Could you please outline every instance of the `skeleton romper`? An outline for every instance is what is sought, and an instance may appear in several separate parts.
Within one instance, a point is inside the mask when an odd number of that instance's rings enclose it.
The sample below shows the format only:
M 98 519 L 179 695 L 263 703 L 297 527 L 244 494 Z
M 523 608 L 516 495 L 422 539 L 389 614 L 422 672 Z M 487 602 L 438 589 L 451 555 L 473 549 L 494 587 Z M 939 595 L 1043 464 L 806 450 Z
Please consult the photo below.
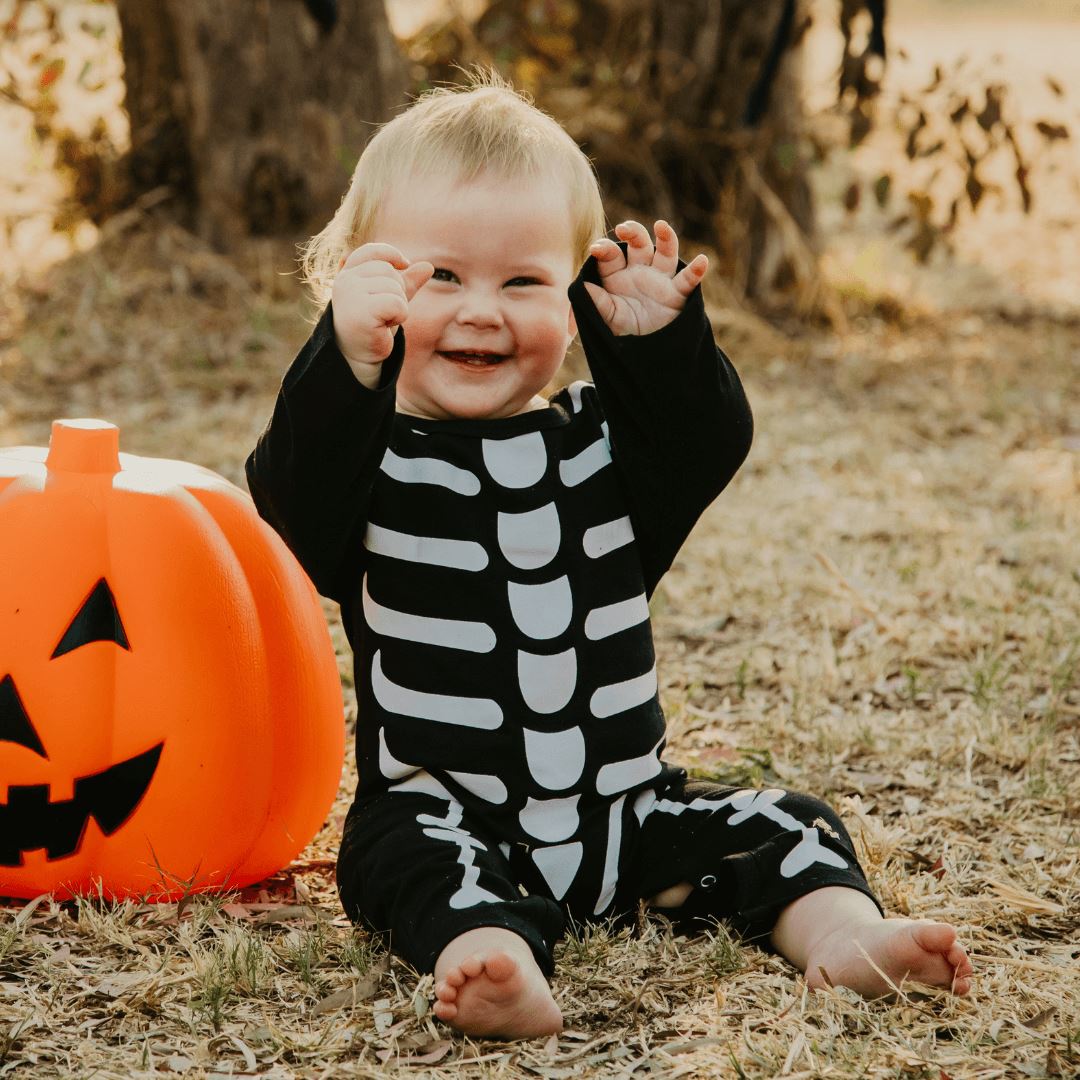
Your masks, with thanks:
M 767 936 L 781 910 L 794 899 L 824 885 L 845 885 L 871 895 L 846 831 L 833 811 L 817 799 L 776 789 L 752 791 L 693 781 L 661 759 L 664 734 L 647 600 L 699 515 L 729 481 L 750 448 L 751 417 L 737 374 L 713 340 L 698 290 L 672 324 L 646 337 L 612 336 L 581 284 L 599 277 L 591 259 L 569 291 L 595 384 L 576 383 L 553 397 L 550 407 L 503 419 L 434 421 L 394 413 L 394 385 L 403 355 L 403 330 L 374 392 L 357 382 L 336 347 L 330 309 L 284 378 L 273 417 L 248 463 L 248 481 L 260 511 L 284 536 L 322 593 L 338 601 L 356 660 L 358 790 L 346 822 L 338 866 L 339 891 L 350 918 L 391 934 L 393 947 L 420 970 L 430 970 L 445 944 L 470 928 L 499 925 L 522 935 L 547 974 L 567 914 L 579 922 L 632 912 L 640 899 L 684 880 L 696 886 L 675 921 L 723 917 L 747 936 Z

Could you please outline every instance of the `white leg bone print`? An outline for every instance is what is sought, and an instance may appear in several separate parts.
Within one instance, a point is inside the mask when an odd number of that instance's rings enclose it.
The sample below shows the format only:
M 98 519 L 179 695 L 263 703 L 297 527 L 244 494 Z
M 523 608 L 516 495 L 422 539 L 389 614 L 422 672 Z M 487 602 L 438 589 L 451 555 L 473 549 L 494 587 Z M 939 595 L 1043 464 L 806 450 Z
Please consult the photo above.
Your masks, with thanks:
M 835 852 L 822 846 L 819 841 L 819 833 L 817 828 L 802 828 L 803 838 L 797 846 L 787 855 L 781 865 L 781 875 L 786 878 L 795 876 L 815 863 L 819 863 L 841 869 L 847 867 L 847 862 Z
M 627 796 L 621 795 L 610 807 L 608 817 L 608 832 L 601 892 L 593 911 L 593 915 L 599 915 L 609 906 L 614 896 L 618 880 L 618 873 L 622 842 L 622 808 Z
M 675 803 L 668 800 L 659 800 L 654 808 L 662 812 L 678 814 L 688 811 L 714 811 L 731 805 L 737 810 L 727 820 L 728 826 L 738 826 L 759 813 L 788 831 L 802 833 L 802 839 L 783 861 L 780 868 L 781 875 L 786 878 L 795 876 L 817 862 L 843 870 L 848 866 L 847 860 L 820 844 L 818 828 L 808 826 L 776 805 L 787 793 L 781 789 L 767 789 L 763 790 L 743 789 L 720 800 L 696 799 L 687 804 Z
M 456 910 L 475 906 L 482 903 L 500 903 L 501 898 L 478 886 L 479 869 L 475 865 L 475 850 L 487 850 L 486 846 L 461 828 L 462 806 L 455 801 L 451 801 L 447 809 L 446 817 L 441 819 L 428 814 L 419 814 L 416 821 L 423 826 L 423 835 L 458 845 L 460 852 L 458 860 L 464 870 L 462 884 L 449 901 L 450 907 Z

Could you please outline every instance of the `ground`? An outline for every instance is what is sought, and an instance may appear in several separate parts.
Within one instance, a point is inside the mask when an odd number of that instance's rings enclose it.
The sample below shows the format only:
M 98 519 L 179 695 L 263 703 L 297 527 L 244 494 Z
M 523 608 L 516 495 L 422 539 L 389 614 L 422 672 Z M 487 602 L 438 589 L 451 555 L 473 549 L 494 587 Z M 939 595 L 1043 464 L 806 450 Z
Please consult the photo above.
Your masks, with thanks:
M 966 225 L 955 260 L 917 267 L 870 206 L 849 217 L 836 196 L 850 167 L 873 177 L 885 143 L 819 173 L 826 266 L 849 318 L 846 330 L 774 328 L 745 311 L 715 307 L 716 332 L 740 368 L 755 410 L 757 433 L 750 460 L 696 529 L 653 601 L 663 701 L 671 728 L 670 755 L 701 775 L 815 791 L 837 805 L 856 838 L 871 882 L 891 912 L 955 921 L 977 968 L 973 994 L 962 1000 L 911 993 L 895 1004 L 866 1004 L 843 992 L 813 994 L 779 958 L 733 944 L 722 931 L 697 940 L 673 937 L 662 923 L 645 920 L 634 934 L 585 929 L 561 946 L 554 988 L 568 1025 L 563 1035 L 518 1046 L 453 1039 L 428 1014 L 430 984 L 390 959 L 340 916 L 330 870 L 353 772 L 351 760 L 330 822 L 295 866 L 260 890 L 180 905 L 12 903 L 0 907 L 0 1071 L 39 1077 L 156 1075 L 379 1076 L 396 1064 L 430 1076 L 666 1076 L 1005 1077 L 1074 1076 L 1080 1067 L 1080 604 L 1080 305 L 1062 284 L 1075 253 L 1078 199 L 1056 198 L 1025 219 L 1006 204 Z M 137 211 L 80 240 L 81 251 L 39 275 L 28 254 L 19 273 L 6 266 L 0 345 L 0 445 L 46 443 L 52 417 L 98 415 L 119 423 L 126 451 L 195 460 L 242 484 L 242 463 L 270 409 L 277 380 L 306 330 L 286 248 L 262 245 L 236 264 L 211 253 L 189 235 Z M 956 17 L 920 31 L 915 17 L 895 29 L 917 59 L 995 36 Z M 1032 61 L 1007 47 L 1030 30 L 1076 54 L 1077 23 L 1038 30 L 1013 21 L 1000 43 L 1020 72 Z M 346 688 L 352 673 L 336 613 L 328 607 Z M 1068 150 L 1057 179 L 1065 193 L 1077 153 Z

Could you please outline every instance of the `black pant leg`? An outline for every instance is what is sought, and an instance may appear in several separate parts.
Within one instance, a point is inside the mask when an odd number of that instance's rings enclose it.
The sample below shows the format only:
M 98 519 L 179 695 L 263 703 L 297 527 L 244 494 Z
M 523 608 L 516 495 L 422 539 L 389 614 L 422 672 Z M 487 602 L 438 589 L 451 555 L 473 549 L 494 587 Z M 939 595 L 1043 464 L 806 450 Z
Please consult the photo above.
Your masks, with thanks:
M 688 881 L 694 887 L 683 906 L 662 911 L 681 929 L 701 931 L 702 924 L 721 919 L 746 938 L 765 945 L 781 911 L 799 897 L 826 886 L 843 886 L 861 891 L 881 907 L 867 882 L 848 832 L 831 806 L 812 796 L 775 789 L 755 790 L 734 788 L 703 781 L 682 780 L 661 792 L 643 823 L 634 855 L 621 888 L 628 899 L 646 899 L 673 885 Z
M 529 944 L 543 972 L 550 977 L 553 971 L 552 949 L 563 932 L 564 918 L 558 904 L 542 896 L 523 896 L 498 844 L 466 818 L 458 802 L 423 793 L 387 792 L 354 802 L 346 819 L 337 870 L 339 895 L 349 918 L 378 932 L 390 932 L 392 948 L 420 971 L 431 971 L 444 946 L 462 933 L 483 926 L 501 927 L 517 933 Z

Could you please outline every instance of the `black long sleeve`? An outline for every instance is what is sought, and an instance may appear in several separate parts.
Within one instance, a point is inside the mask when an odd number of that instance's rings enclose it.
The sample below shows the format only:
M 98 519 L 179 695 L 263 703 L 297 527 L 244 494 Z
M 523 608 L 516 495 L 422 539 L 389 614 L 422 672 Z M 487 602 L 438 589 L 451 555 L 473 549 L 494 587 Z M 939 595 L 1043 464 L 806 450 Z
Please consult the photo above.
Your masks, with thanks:
M 248 485 L 260 514 L 282 535 L 321 594 L 341 602 L 353 586 L 364 555 L 362 540 L 372 488 L 395 418 L 395 384 L 404 354 L 403 332 L 396 334 L 394 349 L 383 365 L 379 388 L 370 391 L 357 380 L 336 345 L 330 305 L 284 377 L 273 415 L 246 464 Z
M 650 596 L 703 511 L 729 483 L 749 451 L 753 429 L 752 414 L 735 368 L 714 342 L 699 288 L 693 292 L 675 321 L 647 336 L 614 335 L 603 321 L 584 287 L 585 280 L 600 284 L 597 262 L 591 258 L 569 290 L 581 338 L 610 432 L 612 458 L 622 482 L 642 562 L 646 587 Z

